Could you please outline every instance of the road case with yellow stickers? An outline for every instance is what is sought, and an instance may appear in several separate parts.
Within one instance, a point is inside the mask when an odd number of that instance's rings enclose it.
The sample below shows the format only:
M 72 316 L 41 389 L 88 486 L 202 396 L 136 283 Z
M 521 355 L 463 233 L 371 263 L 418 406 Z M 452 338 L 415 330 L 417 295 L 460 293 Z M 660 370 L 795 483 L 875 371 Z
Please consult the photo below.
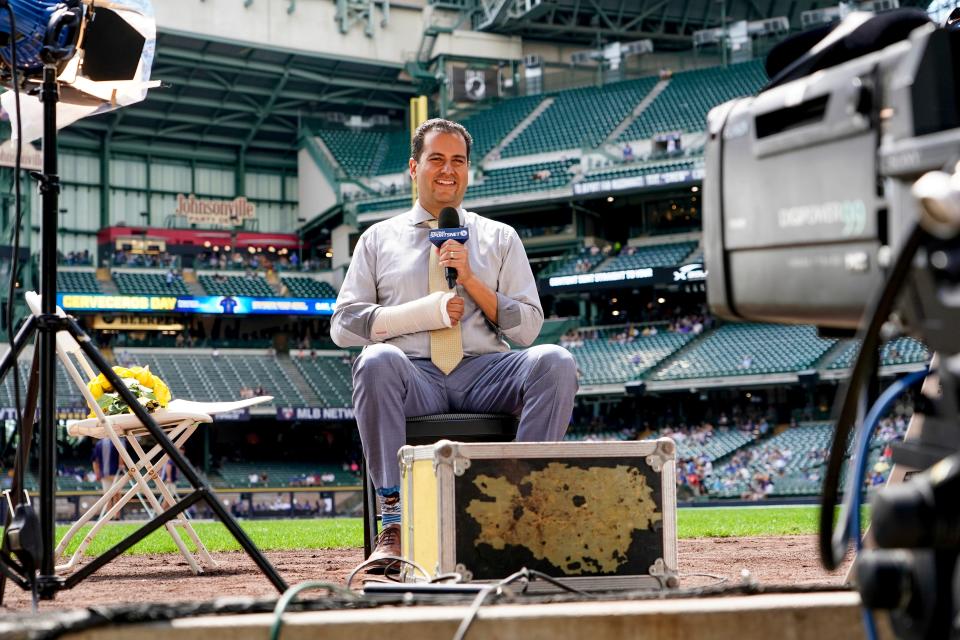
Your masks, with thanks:
M 489 443 L 458 443 L 444 440 L 429 446 L 404 446 L 400 451 L 403 555 L 435 575 L 456 572 L 473 581 L 498 581 L 524 567 L 544 572 L 580 589 L 629 589 L 678 587 L 676 530 L 675 443 L 665 439 L 633 442 Z

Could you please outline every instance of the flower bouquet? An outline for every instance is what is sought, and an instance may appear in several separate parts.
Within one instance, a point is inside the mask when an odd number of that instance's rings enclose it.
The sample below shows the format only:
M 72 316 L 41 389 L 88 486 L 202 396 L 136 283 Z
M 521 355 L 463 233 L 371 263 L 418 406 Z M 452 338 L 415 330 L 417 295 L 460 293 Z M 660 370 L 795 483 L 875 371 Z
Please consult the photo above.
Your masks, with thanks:
M 165 383 L 157 376 L 151 373 L 148 367 L 135 366 L 131 368 L 116 366 L 112 369 L 148 412 L 153 412 L 159 408 L 166 407 L 171 399 L 171 392 Z M 132 412 L 126 403 L 102 373 L 87 384 L 93 397 L 106 415 L 117 415 Z M 96 416 L 91 407 L 90 417 Z

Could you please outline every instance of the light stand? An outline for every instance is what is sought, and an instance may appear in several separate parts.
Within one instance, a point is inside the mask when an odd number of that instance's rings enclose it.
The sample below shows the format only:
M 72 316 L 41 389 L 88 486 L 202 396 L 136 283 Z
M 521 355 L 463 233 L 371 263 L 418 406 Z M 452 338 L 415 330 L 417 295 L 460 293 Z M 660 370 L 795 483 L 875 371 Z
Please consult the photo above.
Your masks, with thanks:
M 59 99 L 57 80 L 57 49 L 48 48 L 45 52 L 41 92 L 43 108 L 43 171 L 30 174 L 39 182 L 42 201 L 40 280 L 42 307 L 40 317 L 30 316 L 18 332 L 13 346 L 0 361 L 0 382 L 17 363 L 17 357 L 33 334 L 37 331 L 37 347 L 31 372 L 22 431 L 19 438 L 12 501 L 14 507 L 20 502 L 33 430 L 33 418 L 39 395 L 39 451 L 40 463 L 39 508 L 35 514 L 31 506 L 21 505 L 16 509 L 15 524 L 8 525 L 0 558 L 0 601 L 3 593 L 2 581 L 7 577 L 23 589 L 32 589 L 39 599 L 52 599 L 58 591 L 72 588 L 141 540 L 197 503 L 205 502 L 262 572 L 281 593 L 288 585 L 225 508 L 210 488 L 124 384 L 74 318 L 58 316 L 56 312 L 57 226 L 60 185 L 57 162 L 57 103 Z M 56 336 L 58 331 L 66 331 L 75 338 L 84 354 L 106 378 L 193 488 L 192 492 L 66 579 L 55 574 L 56 432 Z M 40 536 L 39 546 L 35 538 L 37 528 Z

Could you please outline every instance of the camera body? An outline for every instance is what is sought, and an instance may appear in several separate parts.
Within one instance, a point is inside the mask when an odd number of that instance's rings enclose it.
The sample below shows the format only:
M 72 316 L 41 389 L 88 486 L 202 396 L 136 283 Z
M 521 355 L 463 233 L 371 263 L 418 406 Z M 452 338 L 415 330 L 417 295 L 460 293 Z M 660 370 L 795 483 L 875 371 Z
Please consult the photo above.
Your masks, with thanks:
M 881 286 L 885 270 L 919 215 L 919 205 L 909 190 L 918 177 L 958 159 L 960 148 L 960 93 L 954 68 L 960 69 L 960 48 L 953 33 L 929 25 L 914 30 L 907 39 L 833 67 L 772 88 L 754 97 L 731 101 L 713 109 L 709 114 L 704 191 L 704 253 L 709 276 L 708 303 L 716 315 L 732 319 L 813 324 L 826 329 L 854 330 L 858 325 L 869 297 Z

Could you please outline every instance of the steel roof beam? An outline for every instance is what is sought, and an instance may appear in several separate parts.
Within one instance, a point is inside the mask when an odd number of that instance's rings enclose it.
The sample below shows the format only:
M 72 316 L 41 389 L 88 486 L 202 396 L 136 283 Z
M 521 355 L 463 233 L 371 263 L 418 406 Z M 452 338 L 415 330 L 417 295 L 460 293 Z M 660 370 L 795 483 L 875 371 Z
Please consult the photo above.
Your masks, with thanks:
M 618 29 L 599 28 L 558 24 L 534 23 L 527 23 L 522 25 L 522 29 L 553 34 L 561 34 L 568 33 L 582 35 L 598 36 L 617 38 L 649 38 L 664 41 L 691 43 L 691 36 L 658 32 L 627 30 L 622 28 Z
M 111 144 L 111 150 L 115 153 L 143 156 L 147 155 L 182 161 L 189 157 L 202 162 L 212 162 L 222 164 L 234 164 L 238 158 L 236 152 L 226 147 L 199 147 L 195 144 L 126 142 L 121 141 Z M 61 133 L 61 146 L 66 149 L 96 152 L 100 150 L 102 144 L 97 137 L 93 139 L 76 135 L 80 130 L 72 126 L 69 130 Z M 297 164 L 296 156 L 292 154 L 282 155 L 249 153 L 247 157 L 247 166 L 295 168 Z M 92 132 L 84 132 L 84 136 L 93 135 Z
M 170 133 L 137 125 L 121 124 L 114 129 L 114 135 L 118 142 L 121 137 L 147 137 L 153 139 L 176 140 L 195 143 L 216 144 L 238 148 L 242 145 L 243 141 L 238 138 L 216 135 L 206 135 L 200 136 L 196 134 L 176 132 Z M 294 148 L 292 144 L 262 140 L 253 142 L 250 147 L 285 151 Z M 84 123 L 84 129 L 105 132 L 109 130 L 109 124 L 101 121 L 88 121 Z
M 119 113 L 128 113 L 133 116 L 165 118 L 170 121 L 180 123 L 187 126 L 201 125 L 205 126 L 211 124 L 210 117 L 179 113 L 164 114 L 164 112 L 141 108 L 134 110 L 124 110 Z M 234 113 L 217 119 L 212 124 L 226 128 L 247 129 L 251 126 L 250 113 Z M 265 123 L 262 127 L 263 130 L 281 133 L 296 131 L 296 127 L 285 122 L 281 125 Z M 236 121 L 247 117 L 245 121 Z
M 257 71 L 268 74 L 281 75 L 284 71 L 284 66 L 275 64 L 234 58 L 221 55 L 191 52 L 179 49 L 164 49 L 164 58 L 173 58 L 195 62 L 202 62 L 228 68 L 237 68 L 250 71 Z M 299 68 L 294 66 L 290 68 L 291 76 L 320 83 L 341 86 L 392 91 L 407 94 L 416 94 L 416 89 L 413 85 L 382 81 L 374 81 L 357 78 L 339 77 Z

